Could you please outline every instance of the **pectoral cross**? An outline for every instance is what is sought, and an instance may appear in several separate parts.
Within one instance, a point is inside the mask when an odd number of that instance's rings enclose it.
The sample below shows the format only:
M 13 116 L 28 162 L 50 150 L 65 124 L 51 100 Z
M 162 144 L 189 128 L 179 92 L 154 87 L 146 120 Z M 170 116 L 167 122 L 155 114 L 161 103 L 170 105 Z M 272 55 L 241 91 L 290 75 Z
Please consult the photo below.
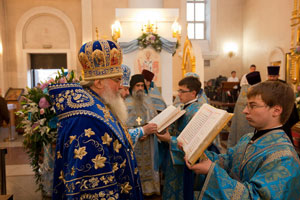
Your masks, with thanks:
M 139 117 L 135 120 L 137 121 L 139 126 L 141 125 L 141 123 L 142 119 Z

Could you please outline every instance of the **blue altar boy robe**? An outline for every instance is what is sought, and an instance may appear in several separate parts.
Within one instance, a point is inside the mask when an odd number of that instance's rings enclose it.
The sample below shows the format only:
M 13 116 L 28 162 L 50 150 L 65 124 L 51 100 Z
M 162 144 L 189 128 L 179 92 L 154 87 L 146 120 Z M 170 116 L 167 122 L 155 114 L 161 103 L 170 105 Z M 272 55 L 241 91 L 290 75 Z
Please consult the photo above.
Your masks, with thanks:
M 287 135 L 280 129 L 268 131 L 262 136 L 252 141 L 253 133 L 246 134 L 242 137 L 237 145 L 228 149 L 227 154 L 221 154 L 217 155 L 213 152 L 205 151 L 206 154 L 213 163 L 207 175 L 199 175 L 201 181 L 199 188 L 202 188 L 199 199 L 270 199 L 295 200 L 300 198 L 300 160 Z
M 89 89 L 84 89 L 78 84 L 71 83 L 67 84 L 60 84 L 49 86 L 49 93 L 56 110 L 59 120 L 59 125 L 54 172 L 53 199 L 131 199 L 143 199 L 138 169 L 134 153 L 131 145 L 129 141 L 130 137 L 127 131 L 111 112 L 103 103 L 101 99 L 96 93 Z
M 189 122 L 202 105 L 208 101 L 205 98 L 197 97 L 197 100 L 189 105 L 185 108 L 186 112 L 183 116 L 179 118 L 176 122 L 169 127 L 169 131 L 171 135 L 171 139 L 169 147 L 165 144 L 161 144 L 160 147 L 162 151 L 161 155 L 163 154 L 164 156 L 162 160 L 162 168 L 165 175 L 165 182 L 163 190 L 163 200 L 184 200 L 183 192 L 184 188 L 183 189 L 184 181 L 184 164 L 183 160 L 184 154 L 178 147 L 177 138 L 181 132 Z M 192 188 L 192 183 L 190 184 Z

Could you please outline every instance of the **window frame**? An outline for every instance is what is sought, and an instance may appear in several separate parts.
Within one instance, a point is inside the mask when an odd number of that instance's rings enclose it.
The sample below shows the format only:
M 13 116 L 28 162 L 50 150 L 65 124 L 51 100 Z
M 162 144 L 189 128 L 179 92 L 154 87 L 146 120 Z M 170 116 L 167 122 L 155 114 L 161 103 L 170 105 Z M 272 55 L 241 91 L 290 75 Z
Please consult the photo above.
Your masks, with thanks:
M 187 35 L 189 39 L 194 40 L 207 40 L 207 24 L 206 26 L 207 20 L 207 0 L 187 0 L 186 3 L 186 7 L 188 3 L 193 3 L 194 5 L 194 17 L 193 15 L 194 20 L 192 21 L 188 21 L 187 16 L 187 14 L 186 15 L 186 19 L 187 25 L 192 24 L 193 24 L 194 28 L 194 37 L 192 38 L 189 37 L 188 30 L 187 31 Z M 196 4 L 204 4 L 204 21 L 196 21 L 195 16 L 196 18 Z M 196 38 L 196 24 L 203 24 L 203 38 L 199 38 L 201 39 Z M 187 13 L 187 9 L 186 8 L 186 13 Z

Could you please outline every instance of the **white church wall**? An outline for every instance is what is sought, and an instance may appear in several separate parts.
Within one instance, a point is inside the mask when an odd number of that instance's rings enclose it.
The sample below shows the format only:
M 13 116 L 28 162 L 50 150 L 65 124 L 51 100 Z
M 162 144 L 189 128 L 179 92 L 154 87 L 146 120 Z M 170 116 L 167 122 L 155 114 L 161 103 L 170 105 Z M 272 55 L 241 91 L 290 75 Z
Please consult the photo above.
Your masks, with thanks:
M 74 27 L 72 23 L 68 17 L 64 13 L 57 9 L 50 7 L 42 6 L 40 7 L 36 7 L 31 9 L 22 15 L 21 19 L 18 22 L 16 28 L 16 42 L 17 72 L 16 74 L 18 82 L 18 87 L 29 86 L 30 80 L 28 73 L 30 66 L 29 53 L 67 53 L 67 67 L 69 70 L 73 70 L 77 73 L 76 66 L 77 53 L 76 48 L 76 36 Z M 49 30 L 55 29 L 57 23 L 57 26 L 61 25 L 66 32 L 65 36 L 69 36 L 65 38 L 68 42 L 65 41 L 64 45 L 57 44 L 65 40 L 60 40 L 56 37 L 54 37 L 58 34 L 54 31 L 50 32 Z M 41 32 L 45 32 L 48 34 L 37 34 L 41 39 L 42 44 L 33 42 L 27 45 L 32 48 L 26 48 L 26 43 L 32 41 L 30 40 L 28 41 L 24 40 L 28 34 L 30 39 L 36 33 L 35 31 L 40 28 Z M 53 26 L 51 27 L 45 26 L 37 24 L 42 20 L 38 19 L 41 17 L 48 16 L 48 21 L 53 22 L 47 24 Z M 56 47 L 68 47 L 64 49 L 55 48 L 54 49 L 52 45 Z M 32 21 L 36 23 L 31 26 Z M 56 17 L 61 19 L 57 21 Z M 25 29 L 28 27 L 32 27 L 33 28 Z M 51 46 L 44 46 L 49 45 Z
M 178 9 L 168 9 L 158 8 L 154 9 L 122 8 L 116 8 L 116 19 L 118 19 L 122 27 L 122 33 L 119 42 L 129 42 L 137 38 L 142 35 L 141 24 L 146 22 L 149 20 L 155 20 L 157 23 L 158 29 L 157 33 L 162 37 L 168 40 L 173 41 L 177 41 L 172 36 L 171 27 L 173 23 L 178 17 L 179 12 Z M 173 71 L 172 54 L 168 53 L 163 49 L 160 54 L 161 80 L 162 95 L 165 101 L 168 105 L 172 104 L 173 78 Z M 132 75 L 136 73 L 133 69 L 135 61 L 137 57 L 137 49 L 136 51 L 129 53 L 123 55 L 123 63 L 129 66 L 132 70 Z
M 50 14 L 43 14 L 41 15 L 33 16 L 32 19 L 29 19 L 23 31 L 23 38 L 24 36 L 23 45 L 23 49 L 38 49 L 47 48 L 62 49 L 66 49 L 70 48 L 69 34 L 66 26 L 63 21 L 54 15 Z
M 284 54 L 289 52 L 291 37 L 290 19 L 293 8 L 293 1 L 279 0 L 274 1 L 272 0 L 247 0 L 244 5 L 243 26 L 243 40 L 244 38 L 243 60 L 244 72 L 246 72 L 252 63 L 256 64 L 257 68 L 261 73 L 262 80 L 266 80 L 267 74 L 267 66 L 275 59 L 273 54 L 275 49 L 281 49 L 283 55 Z M 279 56 L 281 59 L 281 74 L 283 75 L 284 71 L 282 71 L 285 64 L 284 56 Z M 275 56 L 276 60 L 278 60 L 278 56 Z
M 22 20 L 22 16 L 28 11 L 34 7 L 45 6 L 59 10 L 67 16 L 74 26 L 70 37 L 74 36 L 74 50 L 72 50 L 72 55 L 76 55 L 79 48 L 81 44 L 81 5 L 80 0 L 68 0 L 62 1 L 56 0 L 52 1 L 18 0 L 11 0 L 7 1 L 4 1 L 6 18 L 5 19 L 7 26 L 6 25 L 5 35 L 7 47 L 5 48 L 6 52 L 5 51 L 4 72 L 5 76 L 4 78 L 4 82 L 7 87 L 18 87 L 23 88 L 27 85 L 25 77 L 27 76 L 26 70 L 27 66 L 27 62 L 18 66 L 17 62 L 18 56 L 22 56 L 21 52 L 17 53 L 22 47 L 22 41 L 19 47 L 17 36 L 18 31 L 23 31 L 22 29 L 17 31 L 17 25 L 20 20 Z M 80 65 L 77 61 L 77 55 L 75 57 L 69 60 L 68 64 L 72 65 L 72 68 L 78 69 L 76 68 Z
M 229 77 L 232 70 L 236 70 L 238 78 L 243 75 L 241 71 L 242 67 L 243 31 L 242 10 L 244 1 L 236 0 L 228 0 L 224 1 L 210 0 L 210 11 L 209 9 L 211 19 L 210 20 L 211 36 L 209 40 L 209 46 L 211 53 L 210 66 L 204 68 L 204 73 L 206 81 L 212 78 L 215 78 L 220 75 L 224 76 Z M 237 54 L 230 58 L 227 54 L 224 53 L 223 48 L 226 42 L 232 42 L 237 44 L 238 48 Z

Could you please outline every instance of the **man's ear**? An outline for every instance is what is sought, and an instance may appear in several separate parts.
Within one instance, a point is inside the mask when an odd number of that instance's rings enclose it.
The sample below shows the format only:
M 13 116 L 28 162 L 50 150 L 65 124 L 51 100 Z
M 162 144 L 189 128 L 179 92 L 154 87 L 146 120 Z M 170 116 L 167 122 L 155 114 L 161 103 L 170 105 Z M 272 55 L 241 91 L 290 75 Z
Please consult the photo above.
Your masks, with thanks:
M 197 96 L 197 93 L 194 89 L 192 92 L 195 97 Z
M 99 79 L 98 79 L 94 81 L 94 87 L 98 89 L 102 89 L 104 87 L 103 80 Z
M 282 107 L 278 105 L 275 105 L 273 108 L 273 116 L 276 117 L 281 115 L 282 111 Z

